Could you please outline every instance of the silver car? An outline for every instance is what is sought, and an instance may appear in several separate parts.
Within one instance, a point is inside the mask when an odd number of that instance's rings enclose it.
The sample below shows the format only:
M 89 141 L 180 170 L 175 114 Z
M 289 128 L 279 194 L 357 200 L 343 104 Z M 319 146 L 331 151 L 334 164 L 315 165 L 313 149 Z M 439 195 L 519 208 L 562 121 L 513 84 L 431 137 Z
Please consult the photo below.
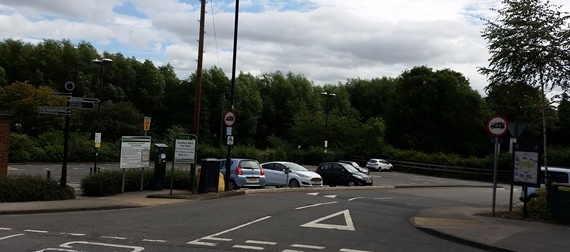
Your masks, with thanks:
M 394 166 L 387 161 L 383 159 L 371 159 L 367 162 L 366 167 L 366 168 L 378 171 L 384 171 L 382 170 L 392 171 L 393 167 Z
M 282 187 L 286 186 L 294 188 L 299 187 L 319 187 L 323 185 L 323 180 L 321 176 L 317 173 L 310 171 L 304 167 L 298 164 L 290 162 L 278 161 L 274 161 L 261 164 L 265 174 L 266 182 L 266 186 L 271 186 Z

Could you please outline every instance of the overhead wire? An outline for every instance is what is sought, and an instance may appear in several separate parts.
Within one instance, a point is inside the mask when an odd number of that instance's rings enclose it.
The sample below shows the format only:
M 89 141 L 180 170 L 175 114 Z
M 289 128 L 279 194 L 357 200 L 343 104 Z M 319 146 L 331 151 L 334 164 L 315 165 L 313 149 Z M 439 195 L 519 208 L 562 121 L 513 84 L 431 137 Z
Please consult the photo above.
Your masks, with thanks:
M 214 14 L 214 3 L 213 5 L 214 0 L 210 0 L 211 10 L 212 21 L 214 34 L 215 45 L 216 49 L 216 53 L 218 64 L 217 66 L 220 68 L 221 68 L 219 56 L 218 45 L 217 39 L 216 28 Z

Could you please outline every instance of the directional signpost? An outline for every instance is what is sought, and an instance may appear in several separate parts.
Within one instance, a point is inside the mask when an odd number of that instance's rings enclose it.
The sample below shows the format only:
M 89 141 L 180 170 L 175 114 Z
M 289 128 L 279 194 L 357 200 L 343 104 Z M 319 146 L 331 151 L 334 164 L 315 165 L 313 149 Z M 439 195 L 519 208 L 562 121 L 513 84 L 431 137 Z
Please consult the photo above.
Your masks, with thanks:
M 69 81 L 64 84 L 64 88 L 69 92 L 56 92 L 52 93 L 52 96 L 60 96 L 67 97 L 67 107 L 61 107 L 37 106 L 37 114 L 54 115 L 62 115 L 66 116 L 65 120 L 64 141 L 64 150 L 62 170 L 61 174 L 60 185 L 63 187 L 67 186 L 67 159 L 68 149 L 69 127 L 69 121 L 71 113 L 71 109 L 90 109 L 94 108 L 94 104 L 99 102 L 99 100 L 94 98 L 74 97 L 72 96 L 72 92 L 75 87 L 75 83 Z M 98 148 L 100 145 L 100 134 L 97 141 L 97 135 L 96 138 L 96 147 Z
M 70 115 L 71 111 L 70 108 L 66 107 L 56 107 L 42 106 L 38 106 L 37 108 L 37 112 L 38 114 L 55 115 Z

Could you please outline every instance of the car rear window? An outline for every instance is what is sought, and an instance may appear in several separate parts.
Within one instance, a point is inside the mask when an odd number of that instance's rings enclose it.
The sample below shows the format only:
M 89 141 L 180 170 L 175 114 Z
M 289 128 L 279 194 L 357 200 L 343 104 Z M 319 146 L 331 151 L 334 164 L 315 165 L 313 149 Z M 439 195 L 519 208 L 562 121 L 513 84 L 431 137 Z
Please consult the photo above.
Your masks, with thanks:
M 249 168 L 258 169 L 260 168 L 260 164 L 256 161 L 252 160 L 243 160 L 239 162 L 239 167 L 244 168 Z

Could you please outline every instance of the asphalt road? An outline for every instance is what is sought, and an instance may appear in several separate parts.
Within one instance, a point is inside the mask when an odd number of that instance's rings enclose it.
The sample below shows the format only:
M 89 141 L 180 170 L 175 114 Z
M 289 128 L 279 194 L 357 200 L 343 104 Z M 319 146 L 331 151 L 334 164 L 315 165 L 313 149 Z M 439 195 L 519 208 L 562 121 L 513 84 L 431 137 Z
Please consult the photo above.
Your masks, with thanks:
M 204 201 L 191 201 L 179 204 L 144 208 L 102 211 L 0 216 L 0 251 L 246 251 L 341 251 L 345 252 L 384 251 L 482 251 L 477 249 L 447 241 L 430 235 L 416 229 L 410 225 L 409 219 L 418 209 L 449 206 L 488 206 L 492 189 L 476 187 L 464 188 L 414 188 L 383 190 L 349 190 L 343 191 L 262 193 Z M 508 191 L 499 190 L 497 200 L 503 204 L 508 201 Z

